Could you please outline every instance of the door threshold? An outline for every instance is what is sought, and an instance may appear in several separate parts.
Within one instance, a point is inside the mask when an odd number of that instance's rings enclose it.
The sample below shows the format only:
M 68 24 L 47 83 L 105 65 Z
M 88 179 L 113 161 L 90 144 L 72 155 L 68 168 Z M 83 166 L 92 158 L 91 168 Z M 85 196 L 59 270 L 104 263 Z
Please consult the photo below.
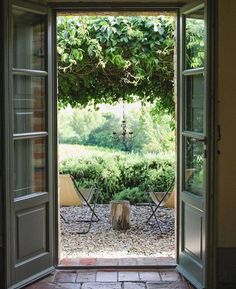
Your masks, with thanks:
M 165 265 L 161 264 L 163 265 L 115 265 L 117 266 L 109 265 L 99 265 L 91 266 L 85 265 L 87 266 L 79 265 L 70 265 L 64 266 L 66 265 L 60 265 L 56 266 L 56 269 L 59 270 L 122 270 L 147 270 L 154 270 L 175 269 L 177 265 L 175 264 L 169 264 Z
M 173 257 L 166 257 L 162 256 L 156 257 L 138 257 L 128 256 L 120 258 L 116 258 L 96 257 L 71 257 L 67 256 L 69 257 L 60 258 L 59 265 L 60 266 L 78 266 L 99 267 L 103 266 L 105 267 L 114 266 L 112 267 L 127 266 L 160 266 L 175 265 L 177 260 Z

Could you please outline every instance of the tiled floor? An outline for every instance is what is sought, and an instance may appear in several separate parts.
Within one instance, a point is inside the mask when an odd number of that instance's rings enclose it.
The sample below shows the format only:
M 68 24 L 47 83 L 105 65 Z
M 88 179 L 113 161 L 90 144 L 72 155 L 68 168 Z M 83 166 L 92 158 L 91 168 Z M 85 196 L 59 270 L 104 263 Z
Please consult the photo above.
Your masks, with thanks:
M 78 258 L 65 258 L 60 260 L 60 265 L 65 266 L 150 266 L 157 265 L 161 266 L 166 265 L 175 265 L 175 259 L 171 257 L 143 257 L 133 258 L 129 257 L 130 258 Z
M 60 270 L 40 281 L 26 287 L 28 289 L 189 289 L 193 289 L 175 270 L 155 270 L 151 271 L 143 270 L 136 271 L 127 270 L 123 271 L 117 270 L 82 270 L 66 271 Z

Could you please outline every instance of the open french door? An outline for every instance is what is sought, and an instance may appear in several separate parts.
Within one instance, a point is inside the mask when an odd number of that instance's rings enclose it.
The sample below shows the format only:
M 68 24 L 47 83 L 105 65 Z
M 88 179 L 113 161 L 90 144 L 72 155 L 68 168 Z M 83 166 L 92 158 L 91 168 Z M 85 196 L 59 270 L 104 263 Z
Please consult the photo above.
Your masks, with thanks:
M 5 56 L 4 62 L 5 72 L 8 76 L 5 82 L 4 120 L 5 124 L 5 134 L 4 138 L 5 148 L 5 195 L 7 224 L 6 229 L 6 288 L 20 288 L 30 282 L 47 274 L 54 269 L 56 254 L 55 250 L 56 198 L 56 145 L 56 138 L 54 132 L 54 120 L 56 112 L 55 101 L 52 95 L 52 61 L 50 56 L 53 52 L 51 45 L 52 35 L 50 21 L 50 12 L 47 7 L 41 4 L 46 1 L 34 0 L 14 1 L 4 0 L 6 33 Z M 209 178 L 208 174 L 209 160 L 208 97 L 207 89 L 208 73 L 206 67 L 207 45 L 207 31 L 206 8 L 203 0 L 185 7 L 181 10 L 180 29 L 181 38 L 179 80 L 180 88 L 179 108 L 179 166 L 178 189 L 178 252 L 177 256 L 178 270 L 198 288 L 206 288 L 207 242 L 207 224 L 208 188 Z M 194 38 L 198 44 L 192 45 Z
M 7 126 L 5 135 L 6 151 L 6 174 L 5 178 L 6 190 L 7 238 L 6 242 L 7 252 L 6 263 L 7 273 L 6 288 L 20 288 L 32 281 L 48 273 L 54 269 L 55 255 L 54 247 L 55 241 L 55 222 L 54 218 L 55 196 L 54 191 L 55 177 L 53 162 L 55 149 L 53 147 L 53 116 L 52 83 L 51 45 L 50 14 L 47 7 L 37 3 L 43 3 L 43 1 L 6 1 L 6 22 L 9 36 L 7 40 L 8 56 L 5 62 L 8 72 L 8 84 L 5 91 L 5 122 Z
M 177 227 L 178 236 L 177 269 L 197 288 L 207 288 L 207 248 L 208 240 L 207 215 L 208 197 L 209 193 L 208 188 L 209 176 L 208 172 L 209 168 L 209 137 L 208 120 L 210 117 L 209 108 L 208 83 L 208 72 L 206 68 L 206 60 L 208 51 L 207 46 L 207 31 L 206 6 L 205 1 L 195 1 L 197 3 L 181 8 L 180 19 L 180 93 L 179 134 L 179 170 L 178 193 L 179 191 L 178 211 L 179 221 Z

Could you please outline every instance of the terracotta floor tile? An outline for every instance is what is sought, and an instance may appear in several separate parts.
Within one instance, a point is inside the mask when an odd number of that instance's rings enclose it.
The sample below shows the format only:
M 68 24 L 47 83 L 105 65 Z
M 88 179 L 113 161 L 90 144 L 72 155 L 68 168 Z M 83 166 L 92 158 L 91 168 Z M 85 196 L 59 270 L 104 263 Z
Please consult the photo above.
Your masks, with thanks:
M 176 262 L 175 258 L 169 257 L 157 257 L 156 260 L 156 264 L 160 266 L 163 265 L 175 265 L 176 263 Z
M 145 283 L 143 282 L 144 283 L 140 282 L 124 282 L 124 287 L 122 288 L 127 289 L 145 289 L 146 287 Z
M 130 271 L 119 271 L 118 274 L 118 281 L 137 281 L 141 280 L 139 278 L 139 274 L 138 272 Z
M 159 272 L 139 272 L 140 277 L 140 281 L 146 281 L 144 282 L 150 281 L 157 282 L 161 281 L 160 275 Z
M 81 270 L 77 272 L 77 275 L 76 282 L 95 282 L 96 278 L 96 271 L 94 270 Z
M 76 280 L 77 272 L 75 271 L 57 271 L 54 279 L 54 282 L 61 283 L 74 283 Z
M 105 283 L 97 282 L 95 283 L 86 283 L 82 284 L 82 285 L 81 289 L 121 289 L 122 287 L 121 283 L 117 282 L 113 283 Z
M 175 270 L 143 271 L 125 270 L 121 271 L 113 270 L 107 269 L 109 270 L 91 270 L 65 271 L 67 270 L 56 271 L 56 273 L 49 276 L 40 281 L 26 287 L 24 289 L 188 289 L 192 288 Z
M 147 289 L 190 289 L 190 288 L 186 283 L 180 282 L 172 282 L 164 283 L 161 282 L 157 283 L 147 283 L 146 285 Z
M 167 282 L 180 281 L 181 279 L 179 273 L 175 271 L 163 271 L 165 272 L 160 272 L 161 280 L 166 282 L 167 280 Z
M 96 277 L 96 281 L 99 282 L 117 282 L 118 277 L 118 273 L 113 271 L 114 272 L 102 271 L 97 271 Z
M 110 258 L 101 258 L 97 259 L 97 265 L 100 266 L 117 266 L 119 263 L 119 259 L 112 258 L 108 259 Z
M 80 263 L 81 258 L 64 258 L 60 260 L 60 265 L 67 266 L 78 266 Z
M 44 278 L 43 277 L 42 282 L 46 282 L 50 283 L 53 282 L 57 271 L 53 272 L 55 273 L 52 273 Z
M 78 283 L 66 283 L 62 284 L 59 284 L 59 287 L 56 289 L 81 289 L 81 287 L 82 285 Z
M 95 258 L 81 258 L 79 261 L 79 265 L 90 266 L 95 266 L 97 263 L 97 259 Z

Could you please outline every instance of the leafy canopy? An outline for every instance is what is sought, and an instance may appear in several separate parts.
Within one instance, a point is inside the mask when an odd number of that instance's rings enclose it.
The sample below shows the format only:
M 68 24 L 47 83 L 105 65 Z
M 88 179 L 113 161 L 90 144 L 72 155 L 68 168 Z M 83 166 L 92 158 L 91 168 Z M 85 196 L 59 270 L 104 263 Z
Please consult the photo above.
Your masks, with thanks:
M 69 103 L 72 107 L 81 106 L 86 106 L 92 102 L 95 106 L 100 103 L 115 103 L 121 99 L 128 102 L 132 102 L 134 96 L 138 96 L 141 101 L 155 103 L 157 107 L 170 113 L 174 112 L 173 89 L 173 79 L 174 75 L 173 68 L 174 38 L 174 18 L 164 16 L 152 17 L 103 17 L 59 17 L 58 22 L 58 66 L 59 102 L 61 106 L 65 106 Z
M 73 107 L 80 106 L 84 107 L 91 104 L 96 105 L 100 103 L 106 103 L 113 104 L 122 99 L 126 102 L 131 102 L 138 97 L 141 101 L 155 104 L 155 112 L 166 112 L 174 115 L 173 84 L 174 73 L 173 64 L 175 22 L 173 17 L 163 16 L 149 17 L 145 16 L 95 17 L 67 17 L 58 17 L 57 49 L 58 53 L 58 78 L 59 104 L 64 107 L 69 104 Z M 189 68 L 204 66 L 204 37 L 205 29 L 203 20 L 193 19 L 186 24 L 186 61 Z

